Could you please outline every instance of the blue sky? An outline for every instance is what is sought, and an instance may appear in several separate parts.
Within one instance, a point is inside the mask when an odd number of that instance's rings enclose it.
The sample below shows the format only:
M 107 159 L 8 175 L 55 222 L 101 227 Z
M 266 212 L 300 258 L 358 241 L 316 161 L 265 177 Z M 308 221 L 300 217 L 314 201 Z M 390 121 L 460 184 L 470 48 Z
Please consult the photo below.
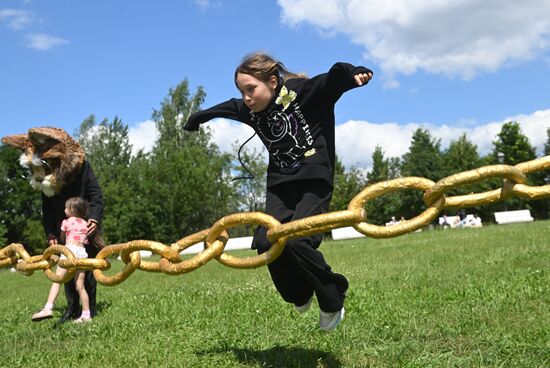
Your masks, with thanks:
M 24 132 L 35 126 L 58 126 L 72 134 L 87 115 L 95 114 L 98 119 L 119 117 L 130 127 L 132 144 L 136 147 L 150 147 L 155 136 L 151 115 L 172 87 L 187 78 L 194 89 L 201 84 L 207 92 L 206 107 L 238 95 L 232 80 L 234 69 L 244 54 L 263 49 L 281 60 L 292 70 L 313 75 L 327 71 L 334 62 L 344 61 L 369 67 L 376 73 L 369 86 L 348 92 L 339 101 L 336 109 L 337 151 L 346 165 L 369 167 L 371 152 L 380 143 L 388 156 L 399 156 L 407 151 L 412 131 L 421 125 L 427 128 L 446 145 L 465 131 L 481 153 L 487 153 L 503 122 L 517 120 L 540 154 L 550 119 L 550 0 L 484 0 L 393 1 L 379 0 L 250 0 L 82 1 L 60 0 L 1 0 L 0 5 L 0 136 Z M 221 149 L 228 150 L 235 139 L 244 140 L 249 133 L 248 127 L 219 119 L 209 125 Z M 251 145 L 261 147 L 261 143 L 255 140 Z

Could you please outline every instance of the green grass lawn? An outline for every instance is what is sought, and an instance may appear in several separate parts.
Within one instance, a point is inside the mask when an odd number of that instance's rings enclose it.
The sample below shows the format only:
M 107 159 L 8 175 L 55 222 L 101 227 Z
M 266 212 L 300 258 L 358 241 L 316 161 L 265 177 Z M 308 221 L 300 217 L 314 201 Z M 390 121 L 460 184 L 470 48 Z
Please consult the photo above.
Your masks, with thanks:
M 0 367 L 387 367 L 550 367 L 550 221 L 538 221 L 533 223 L 415 233 L 388 240 L 362 239 L 323 243 L 321 250 L 335 271 L 346 274 L 350 281 L 344 323 L 330 334 L 318 330 L 318 304 L 305 314 L 299 315 L 277 295 L 265 267 L 254 270 L 230 269 L 213 261 L 192 273 L 174 276 L 137 271 L 122 284 L 112 287 L 98 286 L 99 315 L 91 323 L 83 325 L 66 324 L 54 329 L 55 319 L 33 324 L 29 317 L 45 304 L 50 283 L 40 271 L 29 277 L 0 269 Z M 60 317 L 66 300 L 60 295 L 54 317 Z M 120 262 L 114 262 L 113 269 L 120 269 Z M 251 251 L 237 254 L 252 255 Z

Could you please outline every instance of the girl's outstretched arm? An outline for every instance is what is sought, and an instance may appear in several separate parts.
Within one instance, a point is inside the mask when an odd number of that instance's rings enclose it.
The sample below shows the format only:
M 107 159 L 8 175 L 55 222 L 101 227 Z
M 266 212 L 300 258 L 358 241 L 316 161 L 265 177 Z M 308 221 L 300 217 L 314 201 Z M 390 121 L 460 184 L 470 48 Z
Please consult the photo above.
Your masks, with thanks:
M 335 102 L 342 96 L 342 94 L 351 89 L 367 84 L 373 76 L 373 72 L 368 68 L 361 66 L 355 66 L 348 63 L 339 62 L 339 63 L 334 64 L 327 74 L 324 74 L 325 78 L 325 83 L 324 85 L 329 96 L 331 96 L 332 101 Z
M 209 108 L 192 114 L 188 119 L 184 127 L 185 131 L 197 131 L 200 125 L 215 118 L 226 118 L 242 122 L 246 120 L 247 112 L 243 109 L 244 105 L 242 99 L 236 99 L 234 98 Z

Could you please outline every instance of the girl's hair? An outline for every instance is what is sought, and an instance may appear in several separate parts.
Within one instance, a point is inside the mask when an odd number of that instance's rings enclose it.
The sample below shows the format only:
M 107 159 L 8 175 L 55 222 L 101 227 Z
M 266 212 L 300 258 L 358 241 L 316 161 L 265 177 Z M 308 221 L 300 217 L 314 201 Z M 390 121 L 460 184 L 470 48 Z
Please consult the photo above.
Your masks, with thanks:
M 253 76 L 259 80 L 265 82 L 269 81 L 270 77 L 274 74 L 278 80 L 284 82 L 292 78 L 307 78 L 306 74 L 298 73 L 294 73 L 286 69 L 286 68 L 282 62 L 265 53 L 255 52 L 245 56 L 240 64 L 235 71 L 234 79 L 236 84 L 237 74 L 239 73 L 248 74 Z
M 66 201 L 65 205 L 68 210 L 76 217 L 82 218 L 86 217 L 88 210 L 88 203 L 84 198 L 80 197 L 71 197 Z

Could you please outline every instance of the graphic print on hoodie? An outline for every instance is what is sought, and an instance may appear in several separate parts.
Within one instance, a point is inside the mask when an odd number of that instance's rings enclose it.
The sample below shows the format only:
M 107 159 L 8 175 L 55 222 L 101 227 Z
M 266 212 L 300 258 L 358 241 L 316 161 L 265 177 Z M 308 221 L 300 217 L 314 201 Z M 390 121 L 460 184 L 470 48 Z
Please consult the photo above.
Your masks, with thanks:
M 309 126 L 303 114 L 298 103 L 292 103 L 287 110 L 279 106 L 275 105 L 266 112 L 258 113 L 251 112 L 251 121 L 255 126 L 260 138 L 268 150 L 275 164 L 284 171 L 287 169 L 294 170 L 300 167 L 304 159 L 312 155 L 314 151 L 312 151 L 313 140 Z

